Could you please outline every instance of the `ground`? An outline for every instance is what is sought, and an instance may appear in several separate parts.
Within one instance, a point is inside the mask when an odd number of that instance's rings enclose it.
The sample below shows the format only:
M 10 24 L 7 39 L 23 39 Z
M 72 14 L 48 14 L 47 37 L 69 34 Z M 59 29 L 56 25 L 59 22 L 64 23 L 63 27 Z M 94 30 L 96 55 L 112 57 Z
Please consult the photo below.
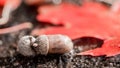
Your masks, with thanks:
M 20 31 L 7 34 L 0 35 L 0 64 L 0 68 L 71 68 L 69 67 L 74 68 L 120 68 L 120 55 L 115 56 L 111 57 L 99 56 L 100 57 L 86 56 L 72 56 L 72 58 L 70 61 L 71 55 L 71 54 L 60 55 L 54 54 L 45 56 L 41 55 L 26 57 L 18 53 L 16 48 L 19 38 L 25 35 L 29 35 L 32 29 L 25 29 L 27 30 L 22 30 Z M 35 17 L 37 13 L 37 11 L 30 11 L 33 10 L 37 10 L 35 9 L 37 8 L 28 6 L 23 3 L 17 10 L 13 12 L 11 17 L 9 23 L 3 26 L 0 26 L 0 28 L 10 27 L 11 26 L 19 24 L 23 22 L 29 21 L 35 24 L 33 28 L 37 27 L 38 24 L 39 24 L 39 27 L 43 26 L 43 24 L 38 23 L 39 22 L 35 20 Z M 74 54 L 78 52 L 79 52 L 79 47 L 75 46 L 73 51 Z M 91 38 L 88 40 L 92 39 L 97 40 L 96 44 L 103 42 L 99 39 Z M 89 40 L 89 44 L 93 44 L 90 42 Z M 75 43 L 76 43 L 76 41 L 72 41 Z M 77 45 L 81 45 L 79 44 L 74 44 Z M 84 43 L 84 41 L 81 42 Z

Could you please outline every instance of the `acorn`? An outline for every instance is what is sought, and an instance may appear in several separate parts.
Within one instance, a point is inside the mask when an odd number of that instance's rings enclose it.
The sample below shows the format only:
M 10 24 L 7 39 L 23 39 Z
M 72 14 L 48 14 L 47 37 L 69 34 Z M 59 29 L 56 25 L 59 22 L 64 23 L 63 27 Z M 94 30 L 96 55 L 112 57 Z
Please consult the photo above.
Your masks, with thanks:
M 35 53 L 33 49 L 32 50 L 31 46 L 35 41 L 36 39 L 32 36 L 25 36 L 21 38 L 20 39 L 18 43 L 18 46 L 17 51 L 21 54 L 25 56 L 30 56 L 35 55 Z
M 52 54 L 62 54 L 70 52 L 73 48 L 73 44 L 72 41 L 68 36 L 58 34 L 56 35 L 41 35 L 37 37 L 35 43 L 33 45 L 33 49 L 37 52 L 35 53 L 43 55 Z
M 68 53 L 73 50 L 73 44 L 71 40 L 68 36 L 58 34 L 56 35 L 41 35 L 36 38 L 36 39 L 32 36 L 25 36 L 20 39 L 18 43 L 18 52 L 21 54 L 25 56 L 32 56 L 40 54 L 42 55 L 53 54 L 63 54 Z

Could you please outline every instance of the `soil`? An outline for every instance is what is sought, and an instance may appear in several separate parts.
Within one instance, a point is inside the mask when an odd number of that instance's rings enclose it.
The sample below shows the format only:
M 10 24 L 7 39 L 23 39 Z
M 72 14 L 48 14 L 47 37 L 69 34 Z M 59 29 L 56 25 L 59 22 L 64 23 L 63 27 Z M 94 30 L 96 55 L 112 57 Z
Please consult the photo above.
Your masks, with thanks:
M 120 55 L 115 56 L 111 57 L 99 56 L 100 57 L 86 56 L 75 56 L 75 54 L 81 51 L 81 47 L 87 50 L 89 49 L 89 47 L 87 46 L 93 45 L 90 48 L 95 48 L 101 45 L 103 42 L 102 40 L 94 38 L 83 38 L 75 40 L 72 41 L 75 43 L 74 51 L 73 49 L 73 54 L 71 53 L 72 52 L 61 55 L 57 54 L 51 54 L 46 56 L 42 55 L 41 55 L 26 57 L 18 53 L 16 48 L 17 46 L 17 44 L 20 38 L 21 37 L 25 35 L 30 35 L 31 30 L 34 28 L 39 27 L 43 27 L 47 25 L 48 27 L 48 24 L 44 25 L 39 23 L 36 20 L 37 11 L 33 11 L 31 10 L 36 10 L 37 8 L 25 5 L 23 2 L 22 4 L 18 9 L 13 12 L 9 21 L 8 24 L 1 26 L 0 27 L 0 28 L 4 28 L 16 25 L 24 22 L 29 21 L 32 23 L 33 23 L 34 27 L 31 29 L 27 29 L 16 32 L 11 33 L 7 34 L 0 35 L 0 68 L 120 68 Z M 97 40 L 94 42 L 90 41 L 92 40 Z M 81 46 L 83 45 L 86 45 L 86 47 Z M 77 42 L 81 42 L 81 44 L 77 44 L 79 43 Z M 85 42 L 87 39 L 87 43 Z M 39 26 L 36 25 L 40 24 L 39 25 Z M 79 47 L 77 46 L 79 45 Z

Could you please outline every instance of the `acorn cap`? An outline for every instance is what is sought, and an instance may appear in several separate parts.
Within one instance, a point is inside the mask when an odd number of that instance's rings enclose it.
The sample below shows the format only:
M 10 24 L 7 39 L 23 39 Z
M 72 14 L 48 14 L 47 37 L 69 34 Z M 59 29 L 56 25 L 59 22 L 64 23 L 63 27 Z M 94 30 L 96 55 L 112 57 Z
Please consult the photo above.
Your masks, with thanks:
M 35 51 L 37 54 L 46 55 L 48 54 L 49 46 L 49 41 L 46 35 L 41 35 L 37 37 L 35 43 L 34 42 L 33 47 Z
M 35 55 L 34 49 L 33 51 L 31 47 L 32 43 L 36 42 L 35 41 L 35 38 L 32 36 L 25 36 L 21 38 L 20 39 L 18 43 L 18 46 L 17 51 L 21 54 L 25 56 L 31 56 Z

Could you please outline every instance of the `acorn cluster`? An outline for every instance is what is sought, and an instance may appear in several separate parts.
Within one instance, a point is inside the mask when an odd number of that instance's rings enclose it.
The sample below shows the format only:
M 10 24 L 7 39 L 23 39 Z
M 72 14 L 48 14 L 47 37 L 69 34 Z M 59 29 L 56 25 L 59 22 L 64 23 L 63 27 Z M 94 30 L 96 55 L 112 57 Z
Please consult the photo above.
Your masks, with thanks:
M 25 56 L 32 56 L 40 54 L 42 55 L 53 54 L 62 54 L 67 53 L 73 50 L 73 45 L 72 40 L 67 36 L 58 34 L 56 35 L 41 35 L 36 38 L 32 36 L 25 36 L 21 38 L 20 39 L 18 43 L 17 51 L 21 54 Z

